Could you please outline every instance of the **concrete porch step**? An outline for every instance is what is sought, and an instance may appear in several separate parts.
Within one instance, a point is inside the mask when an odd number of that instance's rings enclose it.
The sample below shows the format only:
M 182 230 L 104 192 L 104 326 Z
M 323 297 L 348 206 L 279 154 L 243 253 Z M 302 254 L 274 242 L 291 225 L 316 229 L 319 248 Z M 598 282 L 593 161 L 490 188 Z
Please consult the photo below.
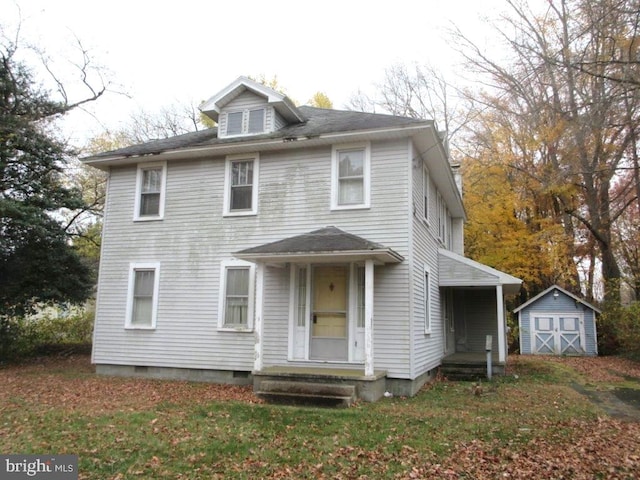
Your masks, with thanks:
M 325 383 L 306 382 L 291 380 L 264 380 L 260 382 L 259 389 L 255 391 L 256 395 L 269 401 L 291 403 L 314 404 L 349 407 L 356 399 L 356 387 L 353 385 Z
M 450 380 L 468 380 L 472 381 L 480 379 L 485 379 L 487 376 L 487 370 L 486 365 L 478 365 L 460 364 L 462 365 L 449 364 L 445 365 L 443 364 L 440 368 L 440 374 Z

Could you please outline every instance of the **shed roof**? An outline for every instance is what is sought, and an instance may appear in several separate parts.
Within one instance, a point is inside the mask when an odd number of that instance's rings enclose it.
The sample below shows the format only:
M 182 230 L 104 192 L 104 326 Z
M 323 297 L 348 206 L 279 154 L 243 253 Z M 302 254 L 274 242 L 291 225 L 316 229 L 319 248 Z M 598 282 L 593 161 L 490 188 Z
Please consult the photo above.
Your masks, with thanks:
M 553 290 L 559 291 L 573 299 L 575 301 L 580 303 L 594 311 L 601 314 L 601 310 L 582 299 L 559 286 L 553 285 L 542 292 L 521 305 L 512 311 L 516 313 L 530 305 L 536 302 L 543 297 Z
M 382 263 L 400 263 L 404 258 L 393 250 L 383 245 L 344 231 L 333 226 L 329 226 L 310 232 L 239 251 L 234 254 L 237 258 L 253 261 L 281 263 L 285 262 L 324 261 L 334 261 L 338 258 L 350 261 L 372 259 Z

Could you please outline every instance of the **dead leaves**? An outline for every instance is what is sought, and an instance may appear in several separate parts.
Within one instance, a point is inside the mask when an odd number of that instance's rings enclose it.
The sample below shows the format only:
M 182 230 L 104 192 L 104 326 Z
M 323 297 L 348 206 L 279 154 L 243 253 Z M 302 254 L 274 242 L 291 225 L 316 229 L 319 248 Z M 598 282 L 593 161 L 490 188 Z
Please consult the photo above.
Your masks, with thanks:
M 0 414 L 4 407 L 14 407 L 21 402 L 46 408 L 61 408 L 69 411 L 103 413 L 118 411 L 142 411 L 163 403 L 182 405 L 190 405 L 207 403 L 213 401 L 240 401 L 250 403 L 260 403 L 259 398 L 255 397 L 251 386 L 242 386 L 157 380 L 107 377 L 95 375 L 88 356 L 79 355 L 69 358 L 52 358 L 42 362 L 0 369 L 0 379 L 4 387 L 0 392 Z M 51 372 L 67 372 L 63 375 L 51 375 Z

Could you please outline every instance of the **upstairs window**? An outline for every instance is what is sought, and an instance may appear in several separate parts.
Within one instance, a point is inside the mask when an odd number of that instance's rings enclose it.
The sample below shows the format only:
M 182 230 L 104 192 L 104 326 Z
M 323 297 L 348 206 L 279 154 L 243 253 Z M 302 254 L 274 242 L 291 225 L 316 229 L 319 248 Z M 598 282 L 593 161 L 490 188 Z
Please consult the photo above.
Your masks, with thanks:
M 423 188 L 423 212 L 424 218 L 428 224 L 429 222 L 429 208 L 430 186 L 429 172 L 425 164 L 423 167 L 423 174 L 422 178 Z
M 334 147 L 332 154 L 332 209 L 366 208 L 369 207 L 369 177 L 370 149 L 368 144 L 355 146 Z
M 227 113 L 226 136 L 246 135 L 263 133 L 265 130 L 265 108 L 260 108 L 258 109 L 246 110 Z
M 233 156 L 227 158 L 226 167 L 225 192 L 225 198 L 224 215 L 253 215 L 257 213 L 257 191 L 258 169 L 258 157 L 256 153 L 255 155 Z
M 164 210 L 164 201 L 166 181 L 166 162 L 138 166 L 137 174 L 136 193 L 136 202 L 134 216 L 134 220 L 157 220 L 163 218 Z

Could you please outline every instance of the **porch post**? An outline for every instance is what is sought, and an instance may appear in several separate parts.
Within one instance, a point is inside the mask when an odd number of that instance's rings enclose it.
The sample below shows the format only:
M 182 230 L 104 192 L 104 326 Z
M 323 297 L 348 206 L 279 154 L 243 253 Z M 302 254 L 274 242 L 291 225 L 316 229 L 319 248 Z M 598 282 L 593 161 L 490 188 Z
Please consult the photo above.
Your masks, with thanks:
M 365 359 L 365 376 L 373 376 L 374 372 L 373 341 L 373 316 L 374 294 L 374 267 L 373 260 L 369 259 L 365 261 L 365 315 L 364 319 L 365 323 L 364 355 Z
M 504 306 L 503 289 L 502 285 L 497 285 L 496 288 L 497 312 L 498 334 L 498 342 L 499 362 L 506 362 L 506 340 L 505 333 L 506 329 L 505 327 Z
M 264 264 L 259 262 L 256 265 L 256 280 L 255 303 L 255 315 L 254 332 L 255 338 L 254 351 L 254 371 L 261 371 L 263 366 L 263 315 L 264 281 Z

